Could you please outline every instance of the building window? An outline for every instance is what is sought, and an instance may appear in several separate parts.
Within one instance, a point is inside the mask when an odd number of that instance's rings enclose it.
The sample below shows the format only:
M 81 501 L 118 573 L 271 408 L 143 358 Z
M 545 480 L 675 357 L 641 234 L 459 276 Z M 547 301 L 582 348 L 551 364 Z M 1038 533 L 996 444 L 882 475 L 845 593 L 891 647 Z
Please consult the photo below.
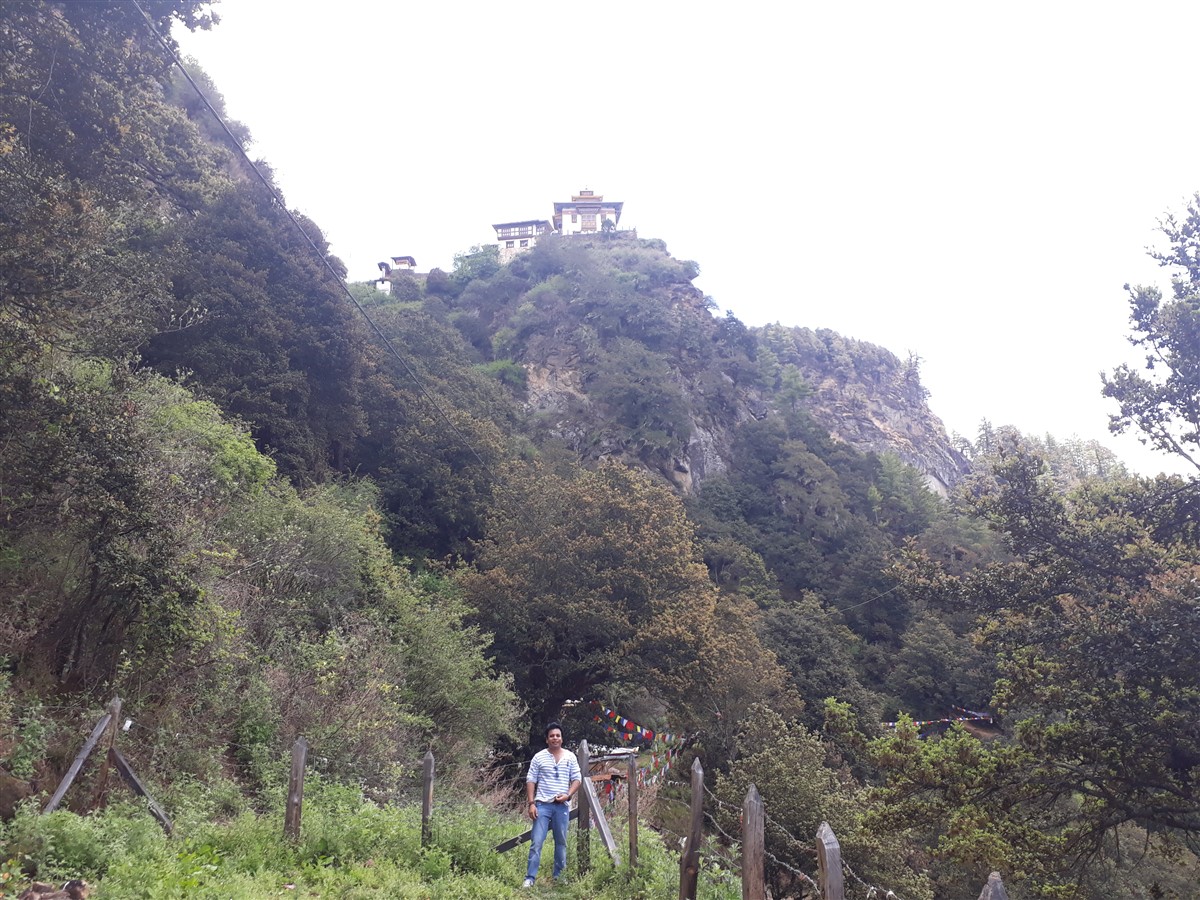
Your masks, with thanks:
M 596 213 L 584 213 L 581 230 L 586 231 L 596 231 Z
M 524 239 L 520 241 L 520 247 L 523 248 L 527 248 L 529 245 L 529 241 L 526 239 Z
M 505 245 L 507 250 L 508 249 L 513 249 L 514 247 L 514 241 L 512 240 L 508 240 Z
M 578 223 L 578 214 L 576 213 L 572 213 L 571 218 L 572 223 Z

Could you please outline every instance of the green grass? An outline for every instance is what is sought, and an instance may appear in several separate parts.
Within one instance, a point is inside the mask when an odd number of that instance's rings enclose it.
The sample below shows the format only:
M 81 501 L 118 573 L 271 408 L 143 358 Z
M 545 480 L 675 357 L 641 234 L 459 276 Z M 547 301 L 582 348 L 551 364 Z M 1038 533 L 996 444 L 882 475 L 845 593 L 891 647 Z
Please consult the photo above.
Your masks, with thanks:
M 591 845 L 592 871 L 580 879 L 575 866 L 576 831 L 572 831 L 567 885 L 555 886 L 545 876 L 533 890 L 521 890 L 528 844 L 498 855 L 491 848 L 528 827 L 519 817 L 501 815 L 473 802 L 446 803 L 436 807 L 431 847 L 421 848 L 419 810 L 414 807 L 381 807 L 366 801 L 353 790 L 317 782 L 309 788 L 305 801 L 302 838 L 294 844 L 282 839 L 282 811 L 243 811 L 221 822 L 209 818 L 211 803 L 176 810 L 176 836 L 167 838 L 144 810 L 135 804 L 120 804 L 86 817 L 63 811 L 43 817 L 30 805 L 0 827 L 0 863 L 11 859 L 24 874 L 12 896 L 31 878 L 50 881 L 82 877 L 94 886 L 93 900 L 136 898 L 197 898 L 201 900 L 253 900 L 282 897 L 407 898 L 414 900 L 498 900 L 522 897 L 561 898 L 565 900 L 661 900 L 678 894 L 678 860 L 647 827 L 639 831 L 639 871 L 614 866 L 595 836 Z M 736 900 L 741 890 L 729 874 L 711 870 L 705 874 L 701 895 L 716 900 Z

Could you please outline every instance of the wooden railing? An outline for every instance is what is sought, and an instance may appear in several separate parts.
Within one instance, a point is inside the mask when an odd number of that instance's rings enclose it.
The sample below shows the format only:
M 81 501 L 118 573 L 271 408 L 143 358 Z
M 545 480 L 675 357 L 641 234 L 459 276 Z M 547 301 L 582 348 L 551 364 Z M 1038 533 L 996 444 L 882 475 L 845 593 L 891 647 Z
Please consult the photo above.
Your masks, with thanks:
M 91 753 L 102 742 L 108 746 L 92 805 L 96 804 L 105 790 L 109 763 L 114 767 L 130 788 L 148 801 L 148 809 L 169 835 L 174 829 L 171 821 L 134 773 L 127 760 L 116 747 L 121 708 L 120 698 L 114 698 L 104 716 L 99 720 L 41 813 L 48 814 L 58 807 Z M 741 875 L 743 900 L 766 900 L 766 807 L 755 785 L 751 784 L 741 807 Z M 815 835 L 816 879 L 792 869 L 807 882 L 820 900 L 845 900 L 845 873 L 849 875 L 875 896 L 895 898 L 895 893 L 865 883 L 843 861 L 839 842 L 830 824 L 823 822 Z M 703 840 L 705 786 L 702 763 L 696 758 L 691 769 L 688 831 L 680 858 L 679 900 L 697 900 Z M 581 876 L 590 870 L 591 831 L 594 823 L 603 847 L 616 866 L 621 866 L 620 854 L 591 778 L 584 774 L 577 809 L 570 811 L 570 819 L 577 822 L 576 860 Z M 300 840 L 308 743 L 300 736 L 293 747 L 283 837 L 290 842 Z M 431 750 L 424 757 L 422 771 L 421 845 L 430 846 L 432 839 L 435 759 Z M 638 868 L 638 782 L 634 757 L 627 760 L 629 869 Z M 998 872 L 992 872 L 977 900 L 1008 900 L 1008 895 Z M 530 840 L 531 830 L 496 845 L 495 852 L 504 853 Z M 589 773 L 590 753 L 586 740 L 581 742 L 577 754 L 582 772 Z

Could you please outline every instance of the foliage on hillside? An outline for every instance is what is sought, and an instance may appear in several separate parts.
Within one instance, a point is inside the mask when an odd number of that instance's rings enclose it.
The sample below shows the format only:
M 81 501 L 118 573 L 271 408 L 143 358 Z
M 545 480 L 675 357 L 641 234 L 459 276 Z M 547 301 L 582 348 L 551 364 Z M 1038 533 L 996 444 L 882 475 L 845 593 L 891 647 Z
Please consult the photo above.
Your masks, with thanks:
M 510 727 L 516 707 L 506 679 L 483 656 L 484 637 L 463 624 L 466 612 L 440 577 L 412 575 L 394 563 L 370 483 L 333 480 L 338 451 L 366 429 L 358 397 L 372 361 L 361 353 L 358 326 L 280 212 L 240 176 L 228 153 L 179 107 L 162 50 L 129 3 L 7 4 L 1 17 L 5 71 L 13 74 L 4 119 L 27 127 L 7 130 L 0 151 L 0 194 L 4 196 L 0 368 L 0 585 L 5 600 L 0 649 L 14 697 L 2 727 L 18 724 L 23 735 L 0 746 L 11 771 L 53 777 L 76 724 L 96 698 L 119 691 L 146 731 L 142 751 L 176 777 L 220 772 L 228 750 L 250 783 L 262 778 L 261 765 L 301 731 L 320 742 L 329 772 L 386 793 L 397 789 L 423 747 L 442 732 L 466 766 Z M 203 3 L 148 3 L 160 26 L 204 21 Z M 39 695 L 59 694 L 57 717 L 41 712 Z M 193 390 L 154 374 L 148 363 L 184 377 Z M 195 749 L 181 749 L 169 735 L 191 734 Z
M 23 859 L 34 878 L 50 880 L 82 877 L 99 886 L 95 898 L 174 897 L 252 900 L 290 895 L 337 898 L 408 898 L 412 900 L 485 900 L 550 895 L 568 900 L 657 900 L 678 894 L 678 861 L 659 834 L 644 828 L 639 834 L 639 871 L 617 868 L 594 846 L 592 872 L 576 879 L 574 851 L 569 862 L 572 877 L 566 886 L 521 890 L 526 860 L 520 850 L 501 855 L 491 849 L 522 827 L 514 820 L 470 801 L 442 800 L 436 808 L 431 845 L 422 849 L 419 807 L 380 806 L 364 799 L 357 791 L 311 778 L 305 801 L 305 828 L 301 840 L 293 844 L 279 840 L 283 818 L 282 794 L 274 795 L 264 810 L 231 809 L 218 821 L 204 795 L 194 791 L 170 797 L 182 835 L 167 839 L 142 809 L 121 803 L 84 819 L 62 811 L 43 818 L 27 807 L 0 828 L 0 872 L 10 859 Z M 728 872 L 709 863 L 702 868 L 699 885 L 704 897 L 729 900 L 740 896 L 740 887 Z M 12 884 L 23 888 L 29 878 L 18 876 Z
M 727 804 L 756 782 L 776 820 L 796 835 L 833 820 L 855 868 L 907 897 L 964 895 L 995 867 L 1032 893 L 1081 899 L 1102 895 L 1105 879 L 1151 895 L 1168 889 L 1120 856 L 1120 842 L 1147 840 L 1155 859 L 1191 860 L 1200 761 L 1194 627 L 1198 546 L 1195 482 L 1132 478 L 1098 447 L 986 427 L 954 449 L 925 405 L 918 361 L 820 329 L 745 326 L 691 286 L 699 267 L 673 258 L 663 243 L 616 232 L 569 240 L 549 236 L 505 266 L 492 246 L 458 254 L 453 271 L 397 276 L 390 293 L 350 286 L 390 344 L 384 347 L 348 303 L 320 229 L 302 219 L 316 254 L 190 94 L 130 3 L 29 1 L 0 8 L 0 420 L 0 815 L 9 818 L 0 839 L 38 872 L 102 877 L 112 890 L 265 893 L 286 878 L 315 891 L 505 897 L 518 879 L 482 845 L 497 827 L 477 810 L 427 853 L 416 852 L 407 813 L 362 802 L 407 797 L 421 752 L 436 745 L 447 782 L 473 786 L 477 762 L 527 753 L 541 723 L 573 700 L 601 700 L 651 728 L 681 732 Z M 1194 460 L 1196 442 L 1196 210 L 1167 223 L 1175 299 L 1141 287 L 1130 292 L 1136 342 L 1154 356 L 1152 374 L 1117 369 L 1104 390 L 1122 405 L 1116 428 L 1140 427 L 1155 444 Z M 137 719 L 128 748 L 136 766 L 178 809 L 195 811 L 184 848 L 165 845 L 118 808 L 92 818 L 34 817 L 18 799 L 47 790 L 112 692 Z M 303 733 L 322 769 L 317 834 L 297 849 L 274 843 L 285 747 Z M 665 896 L 669 869 L 656 850 L 640 882 L 603 870 L 573 893 L 581 897 Z M 923 738 L 902 714 L 942 719 L 957 705 L 1003 716 L 987 743 L 958 729 Z M 145 2 L 158 27 L 209 25 L 206 3 Z M 608 739 L 580 704 L 567 707 L 572 738 Z M 945 500 L 927 488 L 961 479 L 965 452 L 976 473 Z M 776 834 L 772 852 L 802 868 L 810 862 Z
M 535 467 L 514 470 L 497 491 L 497 501 L 478 558 L 478 567 L 462 573 L 464 599 L 475 607 L 475 620 L 493 635 L 497 664 L 513 674 L 519 695 L 533 708 L 532 741 L 542 722 L 557 718 L 565 702 L 583 697 L 601 699 L 640 717 L 645 711 L 673 711 L 675 728 L 706 728 L 714 765 L 732 748 L 721 747 L 720 729 L 711 727 L 709 706 L 737 724 L 755 702 L 768 701 L 788 713 L 801 705 L 771 652 L 761 646 L 754 630 L 754 611 L 715 590 L 696 551 L 692 528 L 677 497 L 639 473 L 610 461 L 594 471 L 578 470 L 566 476 Z M 605 740 L 602 731 L 588 736 Z

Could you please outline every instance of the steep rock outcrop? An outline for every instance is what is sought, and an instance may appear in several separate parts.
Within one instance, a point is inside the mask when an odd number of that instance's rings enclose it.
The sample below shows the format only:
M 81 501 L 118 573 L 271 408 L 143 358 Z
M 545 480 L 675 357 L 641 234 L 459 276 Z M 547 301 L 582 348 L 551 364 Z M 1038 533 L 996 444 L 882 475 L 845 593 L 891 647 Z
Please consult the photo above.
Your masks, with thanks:
M 920 383 L 918 357 L 902 361 L 883 347 L 844 337 L 828 329 L 786 328 L 774 324 L 755 331 L 765 349 L 777 356 L 781 364 L 794 365 L 805 381 L 809 392 L 801 402 L 814 418 L 836 438 L 863 452 L 891 453 L 924 474 L 930 489 L 944 496 L 970 471 L 967 458 L 952 446 L 943 423 L 928 406 L 927 393 Z
M 923 473 L 932 489 L 944 494 L 966 473 L 966 460 L 953 449 L 941 421 L 928 409 L 915 358 L 903 363 L 889 350 L 827 331 L 772 325 L 749 329 L 732 316 L 716 317 L 712 300 L 692 285 L 698 266 L 671 258 L 663 242 L 620 235 L 603 238 L 545 239 L 492 278 L 468 286 L 454 304 L 456 315 L 469 317 L 477 345 L 507 354 L 526 371 L 525 403 L 539 434 L 588 459 L 617 456 L 653 471 L 686 495 L 695 492 L 705 479 L 738 468 L 732 449 L 743 423 L 803 409 L 836 440 L 863 452 L 891 452 Z
M 859 385 L 840 386 L 826 378 L 817 388 L 810 406 L 812 414 L 834 437 L 864 452 L 892 453 L 924 474 L 931 490 L 944 496 L 970 471 L 967 458 L 950 444 L 942 421 L 930 411 L 921 397 L 906 396 L 903 390 L 885 390 L 873 396 L 865 393 Z
M 715 403 L 702 378 L 677 375 L 676 381 L 687 408 L 686 441 L 668 450 L 632 441 L 612 427 L 612 411 L 589 395 L 579 356 L 566 353 L 551 354 L 543 364 L 525 364 L 528 381 L 526 405 L 548 433 L 584 458 L 619 456 L 650 469 L 687 495 L 695 491 L 705 479 L 737 467 L 732 452 L 736 428 L 748 419 L 762 419 L 779 413 L 781 399 L 760 387 L 739 386 L 729 375 L 721 374 L 722 403 Z M 968 460 L 952 446 L 942 422 L 929 408 L 916 372 L 885 349 L 850 341 L 852 352 L 869 348 L 868 356 L 879 361 L 869 373 L 834 365 L 826 355 L 782 353 L 802 374 L 810 392 L 797 402 L 837 440 L 862 452 L 891 453 L 924 474 L 929 488 L 944 497 L 969 471 Z M 819 333 L 793 328 L 790 333 L 821 338 L 845 346 L 846 340 L 832 332 Z M 765 350 L 779 332 L 779 325 L 759 331 Z

